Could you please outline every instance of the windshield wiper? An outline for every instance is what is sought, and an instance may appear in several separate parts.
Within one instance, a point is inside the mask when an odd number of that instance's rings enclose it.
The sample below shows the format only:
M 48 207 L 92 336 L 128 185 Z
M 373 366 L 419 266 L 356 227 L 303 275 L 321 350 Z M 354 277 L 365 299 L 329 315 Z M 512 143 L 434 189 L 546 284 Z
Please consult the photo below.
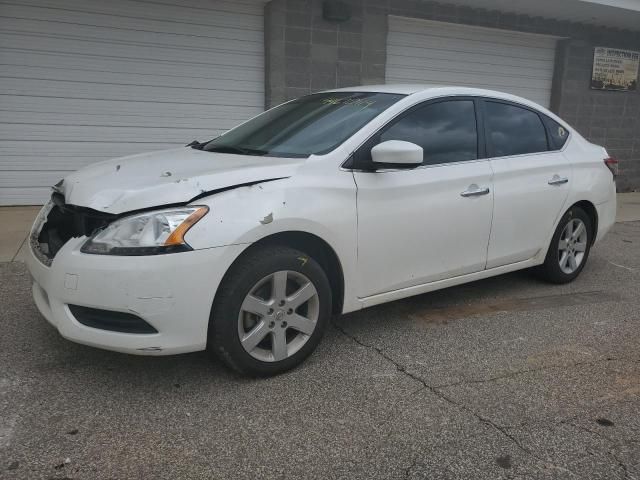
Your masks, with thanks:
M 185 146 L 190 147 L 195 149 L 202 150 L 206 144 L 206 142 L 201 143 L 196 140 L 194 140 Z
M 247 155 L 254 155 L 259 156 L 266 155 L 268 152 L 264 150 L 254 149 L 242 147 L 233 146 L 229 145 L 222 145 L 218 146 L 213 146 L 205 150 L 209 152 L 225 153 L 229 153 Z

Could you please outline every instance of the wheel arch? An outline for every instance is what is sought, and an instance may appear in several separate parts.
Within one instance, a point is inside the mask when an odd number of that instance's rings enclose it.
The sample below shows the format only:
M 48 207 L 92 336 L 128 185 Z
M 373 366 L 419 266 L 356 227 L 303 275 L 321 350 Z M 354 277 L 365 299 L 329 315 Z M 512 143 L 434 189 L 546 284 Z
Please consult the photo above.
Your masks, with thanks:
M 337 314 L 342 313 L 345 291 L 343 268 L 335 249 L 327 242 L 317 235 L 303 231 L 283 231 L 271 234 L 256 241 L 244 250 L 233 262 L 227 270 L 227 274 L 236 263 L 249 253 L 268 245 L 274 245 L 285 246 L 299 250 L 313 258 L 319 263 L 327 275 L 332 293 L 332 313 Z
M 591 223 L 592 230 L 591 241 L 592 246 L 595 241 L 597 235 L 598 229 L 598 214 L 595 205 L 591 202 L 587 200 L 582 200 L 573 204 L 568 210 L 574 207 L 578 207 L 585 211 L 585 213 L 589 216 Z

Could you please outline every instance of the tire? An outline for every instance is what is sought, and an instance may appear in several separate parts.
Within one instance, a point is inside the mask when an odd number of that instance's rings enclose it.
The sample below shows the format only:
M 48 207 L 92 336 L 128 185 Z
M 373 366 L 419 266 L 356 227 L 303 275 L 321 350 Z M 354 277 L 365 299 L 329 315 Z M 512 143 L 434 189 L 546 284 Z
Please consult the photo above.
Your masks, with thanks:
M 573 281 L 581 272 L 587 261 L 593 240 L 593 226 L 590 218 L 583 209 L 574 206 L 567 211 L 560 221 L 550 243 L 544 263 L 538 269 L 538 273 L 541 278 L 551 283 L 562 284 Z M 581 228 L 585 230 L 575 238 L 575 232 Z M 569 228 L 573 234 L 569 236 Z M 562 256 L 567 251 L 567 257 Z M 570 261 L 573 254 L 573 263 Z
M 296 367 L 313 352 L 321 340 L 331 316 L 332 294 L 327 276 L 317 261 L 301 251 L 283 246 L 266 246 L 251 250 L 245 254 L 229 269 L 218 290 L 210 316 L 208 335 L 208 349 L 230 368 L 243 375 L 264 377 L 278 374 Z M 314 295 L 301 303 L 308 295 Z

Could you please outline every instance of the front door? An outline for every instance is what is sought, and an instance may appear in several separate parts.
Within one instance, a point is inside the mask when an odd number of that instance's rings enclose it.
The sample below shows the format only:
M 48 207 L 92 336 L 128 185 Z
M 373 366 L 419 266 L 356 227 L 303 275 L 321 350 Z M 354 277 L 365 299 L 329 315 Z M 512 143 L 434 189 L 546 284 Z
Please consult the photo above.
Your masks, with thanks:
M 448 100 L 432 102 L 416 107 L 392 122 L 363 146 L 365 157 L 375 144 L 389 140 L 405 140 L 420 145 L 424 151 L 424 164 L 414 169 L 382 169 L 375 171 L 353 171 L 357 187 L 358 233 L 358 261 L 360 280 L 359 297 L 365 297 L 483 270 L 485 267 L 493 204 L 492 171 L 488 160 L 479 159 L 474 100 Z

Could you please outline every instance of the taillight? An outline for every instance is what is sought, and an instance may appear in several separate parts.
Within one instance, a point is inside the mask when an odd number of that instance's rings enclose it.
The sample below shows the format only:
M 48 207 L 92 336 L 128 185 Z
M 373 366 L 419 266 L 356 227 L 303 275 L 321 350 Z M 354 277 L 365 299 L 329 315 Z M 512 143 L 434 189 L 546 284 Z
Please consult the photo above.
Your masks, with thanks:
M 618 174 L 618 163 L 619 163 L 617 159 L 609 157 L 610 158 L 603 159 L 605 164 L 611 172 L 615 180 Z

